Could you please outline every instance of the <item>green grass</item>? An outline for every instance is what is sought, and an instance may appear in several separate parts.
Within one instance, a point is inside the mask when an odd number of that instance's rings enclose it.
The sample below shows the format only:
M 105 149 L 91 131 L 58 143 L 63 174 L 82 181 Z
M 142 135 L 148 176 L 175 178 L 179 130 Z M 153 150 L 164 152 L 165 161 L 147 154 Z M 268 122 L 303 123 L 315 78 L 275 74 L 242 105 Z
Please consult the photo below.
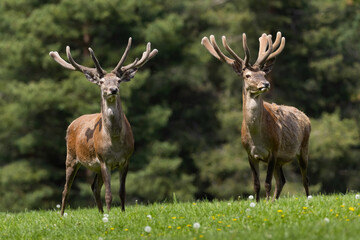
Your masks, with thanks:
M 246 199 L 230 201 L 204 201 L 184 203 L 173 203 L 145 205 L 137 205 L 127 206 L 126 212 L 121 212 L 120 208 L 113 208 L 109 214 L 108 222 L 103 222 L 103 216 L 95 208 L 89 209 L 66 209 L 67 217 L 60 217 L 58 208 L 51 211 L 31 211 L 19 213 L 0 213 L 0 239 L 141 239 L 290 239 L 359 239 L 360 231 L 360 199 L 356 199 L 355 194 L 348 194 L 344 195 L 318 195 L 309 200 L 303 196 L 283 197 L 274 203 L 262 201 L 253 207 L 249 205 L 255 201 Z M 148 233 L 143 229 L 149 225 L 152 230 Z M 193 223 L 199 223 L 201 228 L 195 229 Z

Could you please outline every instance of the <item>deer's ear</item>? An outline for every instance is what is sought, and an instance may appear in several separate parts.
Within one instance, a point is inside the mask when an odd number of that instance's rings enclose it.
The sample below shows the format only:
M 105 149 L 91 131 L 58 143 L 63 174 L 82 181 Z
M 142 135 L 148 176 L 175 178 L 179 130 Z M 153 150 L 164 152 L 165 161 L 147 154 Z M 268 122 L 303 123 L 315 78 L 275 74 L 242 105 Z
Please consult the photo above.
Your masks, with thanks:
M 263 71 L 267 74 L 269 74 L 272 70 L 273 66 L 275 62 L 275 58 L 273 58 L 265 62 L 264 66 L 262 67 L 262 71 Z
M 100 83 L 100 79 L 98 75 L 91 71 L 83 70 L 83 72 L 85 76 L 89 81 L 98 85 L 100 84 L 99 81 Z
M 242 76 L 243 70 L 243 63 L 236 61 L 234 61 L 234 63 L 232 65 L 234 71 L 240 76 Z

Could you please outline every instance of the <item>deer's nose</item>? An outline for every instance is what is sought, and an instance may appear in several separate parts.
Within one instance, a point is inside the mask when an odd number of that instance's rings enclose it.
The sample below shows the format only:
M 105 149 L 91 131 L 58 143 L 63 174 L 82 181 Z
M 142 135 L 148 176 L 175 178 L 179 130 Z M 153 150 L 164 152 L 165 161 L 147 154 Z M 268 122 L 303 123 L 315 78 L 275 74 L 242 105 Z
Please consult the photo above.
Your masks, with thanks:
M 264 82 L 263 85 L 265 88 L 269 88 L 270 87 L 270 83 L 268 82 Z
M 113 93 L 114 95 L 117 94 L 118 90 L 118 88 L 114 87 L 109 89 L 112 95 Z

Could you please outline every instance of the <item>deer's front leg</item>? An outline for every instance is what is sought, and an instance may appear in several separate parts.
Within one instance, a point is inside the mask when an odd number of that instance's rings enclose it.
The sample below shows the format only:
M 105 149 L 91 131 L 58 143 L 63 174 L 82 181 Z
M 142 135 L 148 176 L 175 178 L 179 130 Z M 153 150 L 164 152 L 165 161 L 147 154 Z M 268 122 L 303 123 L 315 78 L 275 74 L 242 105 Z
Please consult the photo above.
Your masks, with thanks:
M 260 194 L 259 196 L 260 190 L 260 182 L 259 177 L 260 179 L 259 166 L 259 161 L 254 159 L 253 159 L 249 156 L 248 158 L 251 169 L 252 170 L 253 182 L 254 192 L 255 190 L 256 201 L 259 202 L 260 198 Z
M 271 185 L 272 180 L 275 167 L 276 163 L 276 158 L 275 154 L 271 154 L 271 155 L 268 161 L 267 174 L 266 173 L 265 185 L 266 199 L 268 200 L 270 199 Z
M 101 172 L 104 184 L 105 184 L 105 199 L 108 212 L 109 211 L 110 211 L 112 199 L 111 186 L 110 179 L 111 181 L 111 173 L 110 169 L 106 166 L 105 162 L 101 162 Z
M 121 202 L 121 207 L 122 211 L 125 211 L 125 195 L 126 197 L 125 186 L 126 178 L 128 170 L 128 166 L 127 164 L 124 168 L 120 169 L 119 170 L 120 184 L 119 195 Z

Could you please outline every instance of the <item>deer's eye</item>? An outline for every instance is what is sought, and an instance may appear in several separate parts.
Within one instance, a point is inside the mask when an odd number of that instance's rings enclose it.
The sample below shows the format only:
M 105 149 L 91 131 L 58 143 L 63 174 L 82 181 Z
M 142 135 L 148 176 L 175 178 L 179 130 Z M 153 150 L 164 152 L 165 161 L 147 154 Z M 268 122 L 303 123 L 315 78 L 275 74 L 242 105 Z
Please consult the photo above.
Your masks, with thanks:
M 104 80 L 102 78 L 99 82 L 99 84 L 104 84 Z
M 252 76 L 250 74 L 246 74 L 245 76 L 246 78 L 250 78 Z

